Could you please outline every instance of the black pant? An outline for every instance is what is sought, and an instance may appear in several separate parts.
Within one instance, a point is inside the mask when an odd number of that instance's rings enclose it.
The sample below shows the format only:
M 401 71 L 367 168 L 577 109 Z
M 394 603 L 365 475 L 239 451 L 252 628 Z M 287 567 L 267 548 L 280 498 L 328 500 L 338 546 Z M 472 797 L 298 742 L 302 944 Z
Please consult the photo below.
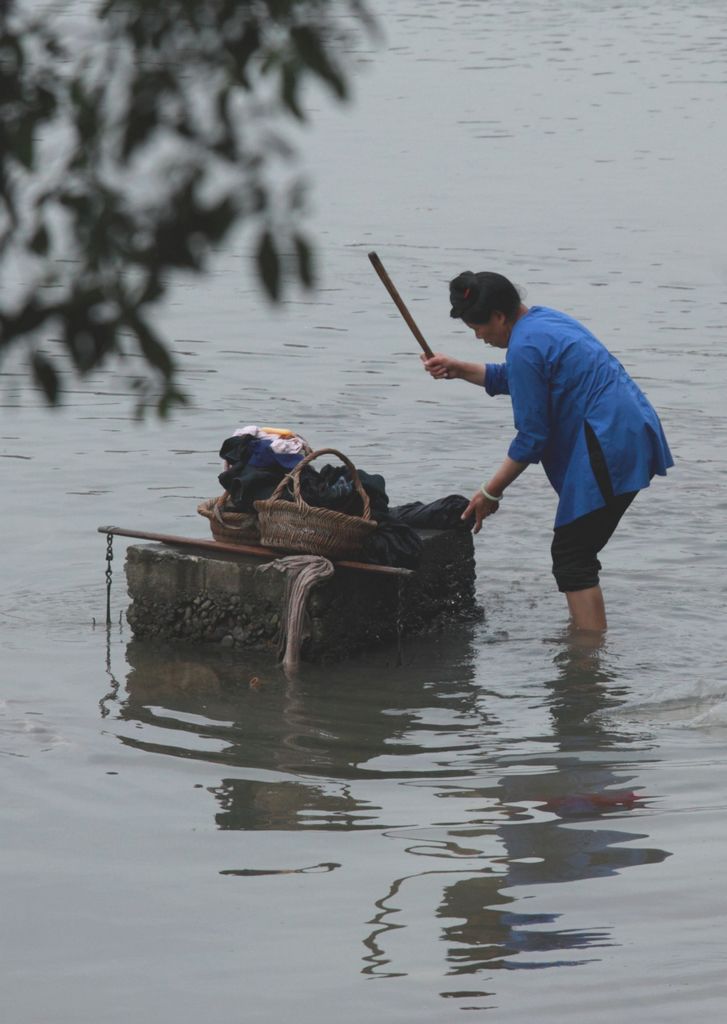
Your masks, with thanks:
M 595 434 L 587 422 L 585 428 L 591 467 L 605 502 L 606 506 L 555 529 L 551 550 L 554 575 L 560 592 L 573 592 L 598 586 L 601 564 L 597 557 L 612 535 L 620 520 L 638 492 L 615 495 L 603 454 Z

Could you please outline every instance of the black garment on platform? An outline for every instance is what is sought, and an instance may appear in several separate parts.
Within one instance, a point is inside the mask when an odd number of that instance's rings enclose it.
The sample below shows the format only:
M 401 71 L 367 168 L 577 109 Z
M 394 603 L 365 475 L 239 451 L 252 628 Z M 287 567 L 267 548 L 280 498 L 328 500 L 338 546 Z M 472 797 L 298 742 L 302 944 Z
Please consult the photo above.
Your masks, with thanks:
M 422 539 L 415 529 L 405 524 L 392 521 L 379 522 L 377 529 L 370 534 L 364 542 L 362 553 L 363 560 L 376 564 L 415 569 L 420 565 L 423 548 Z
M 251 456 L 256 438 L 251 434 L 231 436 L 223 441 L 219 454 L 231 467 L 241 463 L 245 465 Z
M 397 522 L 424 529 L 472 529 L 474 522 L 473 516 L 464 521 L 460 518 L 470 501 L 465 496 L 453 494 L 436 500 L 427 504 L 420 501 L 394 507 L 389 510 L 389 517 Z
M 474 516 L 465 521 L 460 518 L 469 503 L 468 499 L 460 495 L 450 495 L 426 504 L 420 501 L 390 508 L 386 516 L 379 519 L 379 527 L 365 542 L 363 554 L 366 559 L 375 563 L 415 569 L 419 566 L 423 550 L 423 543 L 417 530 L 430 529 L 460 529 L 471 530 L 474 523 Z
M 363 511 L 362 499 L 354 486 L 349 469 L 344 466 L 324 465 L 319 471 L 309 464 L 300 471 L 300 490 L 302 498 L 311 506 L 327 508 L 354 516 L 361 516 Z M 369 498 L 371 517 L 377 522 L 388 514 L 389 503 L 384 477 L 378 474 L 371 474 L 359 469 L 358 474 L 362 486 Z
M 254 512 L 253 502 L 270 498 L 285 472 L 272 467 L 264 468 L 249 466 L 232 466 L 217 477 L 220 483 L 229 494 L 236 511 L 247 513 Z

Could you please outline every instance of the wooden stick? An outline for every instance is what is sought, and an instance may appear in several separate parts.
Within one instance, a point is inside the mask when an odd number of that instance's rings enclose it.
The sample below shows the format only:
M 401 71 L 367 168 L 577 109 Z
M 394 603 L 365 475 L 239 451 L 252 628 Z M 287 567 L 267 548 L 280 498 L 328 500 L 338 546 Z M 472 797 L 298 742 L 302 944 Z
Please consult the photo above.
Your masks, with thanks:
M 209 551 L 248 555 L 272 560 L 285 557 L 285 552 L 262 546 L 237 544 L 186 537 L 126 529 L 114 526 L 101 526 L 97 528 L 99 533 L 153 541 L 174 546 L 194 547 Z M 413 571 L 402 567 L 390 566 L 346 560 L 332 560 L 335 567 L 388 575 L 405 576 L 412 575 Z
M 372 251 L 368 255 L 369 259 L 378 275 L 425 354 L 430 359 L 434 354 L 422 334 L 412 317 L 376 253 Z

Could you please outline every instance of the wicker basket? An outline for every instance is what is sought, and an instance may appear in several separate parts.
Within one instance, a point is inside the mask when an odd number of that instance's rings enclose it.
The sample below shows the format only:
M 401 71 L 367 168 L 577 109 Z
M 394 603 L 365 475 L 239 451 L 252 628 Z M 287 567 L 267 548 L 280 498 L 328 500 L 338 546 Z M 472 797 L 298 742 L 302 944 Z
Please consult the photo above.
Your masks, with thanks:
M 303 459 L 279 484 L 269 499 L 253 502 L 259 516 L 261 541 L 263 545 L 291 552 L 320 555 L 333 558 L 354 556 L 359 553 L 365 540 L 378 526 L 371 516 L 369 498 L 361 483 L 356 469 L 346 456 L 331 447 L 314 451 Z M 362 517 L 348 515 L 334 510 L 310 506 L 304 500 L 300 492 L 300 473 L 307 464 L 322 454 L 336 455 L 349 469 L 354 486 L 363 501 Z M 292 483 L 294 501 L 279 499 L 288 483 Z
M 230 495 L 226 492 L 217 499 L 209 499 L 199 504 L 197 508 L 198 513 L 208 519 L 213 537 L 217 540 L 228 543 L 251 544 L 260 544 L 260 536 L 257 515 L 250 513 L 242 513 L 224 509 Z

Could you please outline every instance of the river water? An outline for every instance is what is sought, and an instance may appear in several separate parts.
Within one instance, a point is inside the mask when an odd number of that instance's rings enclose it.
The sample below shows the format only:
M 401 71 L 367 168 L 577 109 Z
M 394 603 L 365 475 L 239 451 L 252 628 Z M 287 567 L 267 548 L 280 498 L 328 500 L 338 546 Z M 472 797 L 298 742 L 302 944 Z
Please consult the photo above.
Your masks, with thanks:
M 350 54 L 357 71 L 354 103 L 334 109 L 323 93 L 309 96 L 314 122 L 299 136 L 306 170 L 315 185 L 312 224 L 321 254 L 320 289 L 272 311 L 256 294 L 241 241 L 221 251 L 205 280 L 179 282 L 159 315 L 196 404 L 167 423 L 135 423 L 125 385 L 133 363 L 71 390 L 62 413 L 46 413 L 16 364 L 3 366 L 0 417 L 2 559 L 0 715 L 3 1021 L 13 1024 L 234 1021 L 416 1021 L 578 1022 L 722 1020 L 725 1003 L 727 644 L 724 625 L 727 264 L 723 217 L 727 18 L 719 0 L 606 3 L 377 0 L 385 40 Z M 402 665 L 388 648 L 334 667 L 309 667 L 291 683 L 264 657 L 135 644 L 124 621 L 123 542 L 115 542 L 112 629 L 106 631 L 102 524 L 206 536 L 196 503 L 217 493 L 218 447 L 235 427 L 253 421 L 293 426 L 317 446 L 338 446 L 368 471 L 385 473 L 392 503 L 472 492 L 499 462 L 512 436 L 511 406 L 461 382 L 433 382 L 420 370 L 414 342 L 367 263 L 376 248 L 433 348 L 472 360 L 483 356 L 470 334 L 448 318 L 447 281 L 462 269 L 499 269 L 517 281 L 529 302 L 559 307 L 587 322 L 638 379 L 661 415 L 678 465 L 637 499 L 602 560 L 610 630 L 599 650 L 573 642 L 548 567 L 555 499 L 539 467 L 528 469 L 477 539 L 478 594 L 484 621 L 405 643 Z

